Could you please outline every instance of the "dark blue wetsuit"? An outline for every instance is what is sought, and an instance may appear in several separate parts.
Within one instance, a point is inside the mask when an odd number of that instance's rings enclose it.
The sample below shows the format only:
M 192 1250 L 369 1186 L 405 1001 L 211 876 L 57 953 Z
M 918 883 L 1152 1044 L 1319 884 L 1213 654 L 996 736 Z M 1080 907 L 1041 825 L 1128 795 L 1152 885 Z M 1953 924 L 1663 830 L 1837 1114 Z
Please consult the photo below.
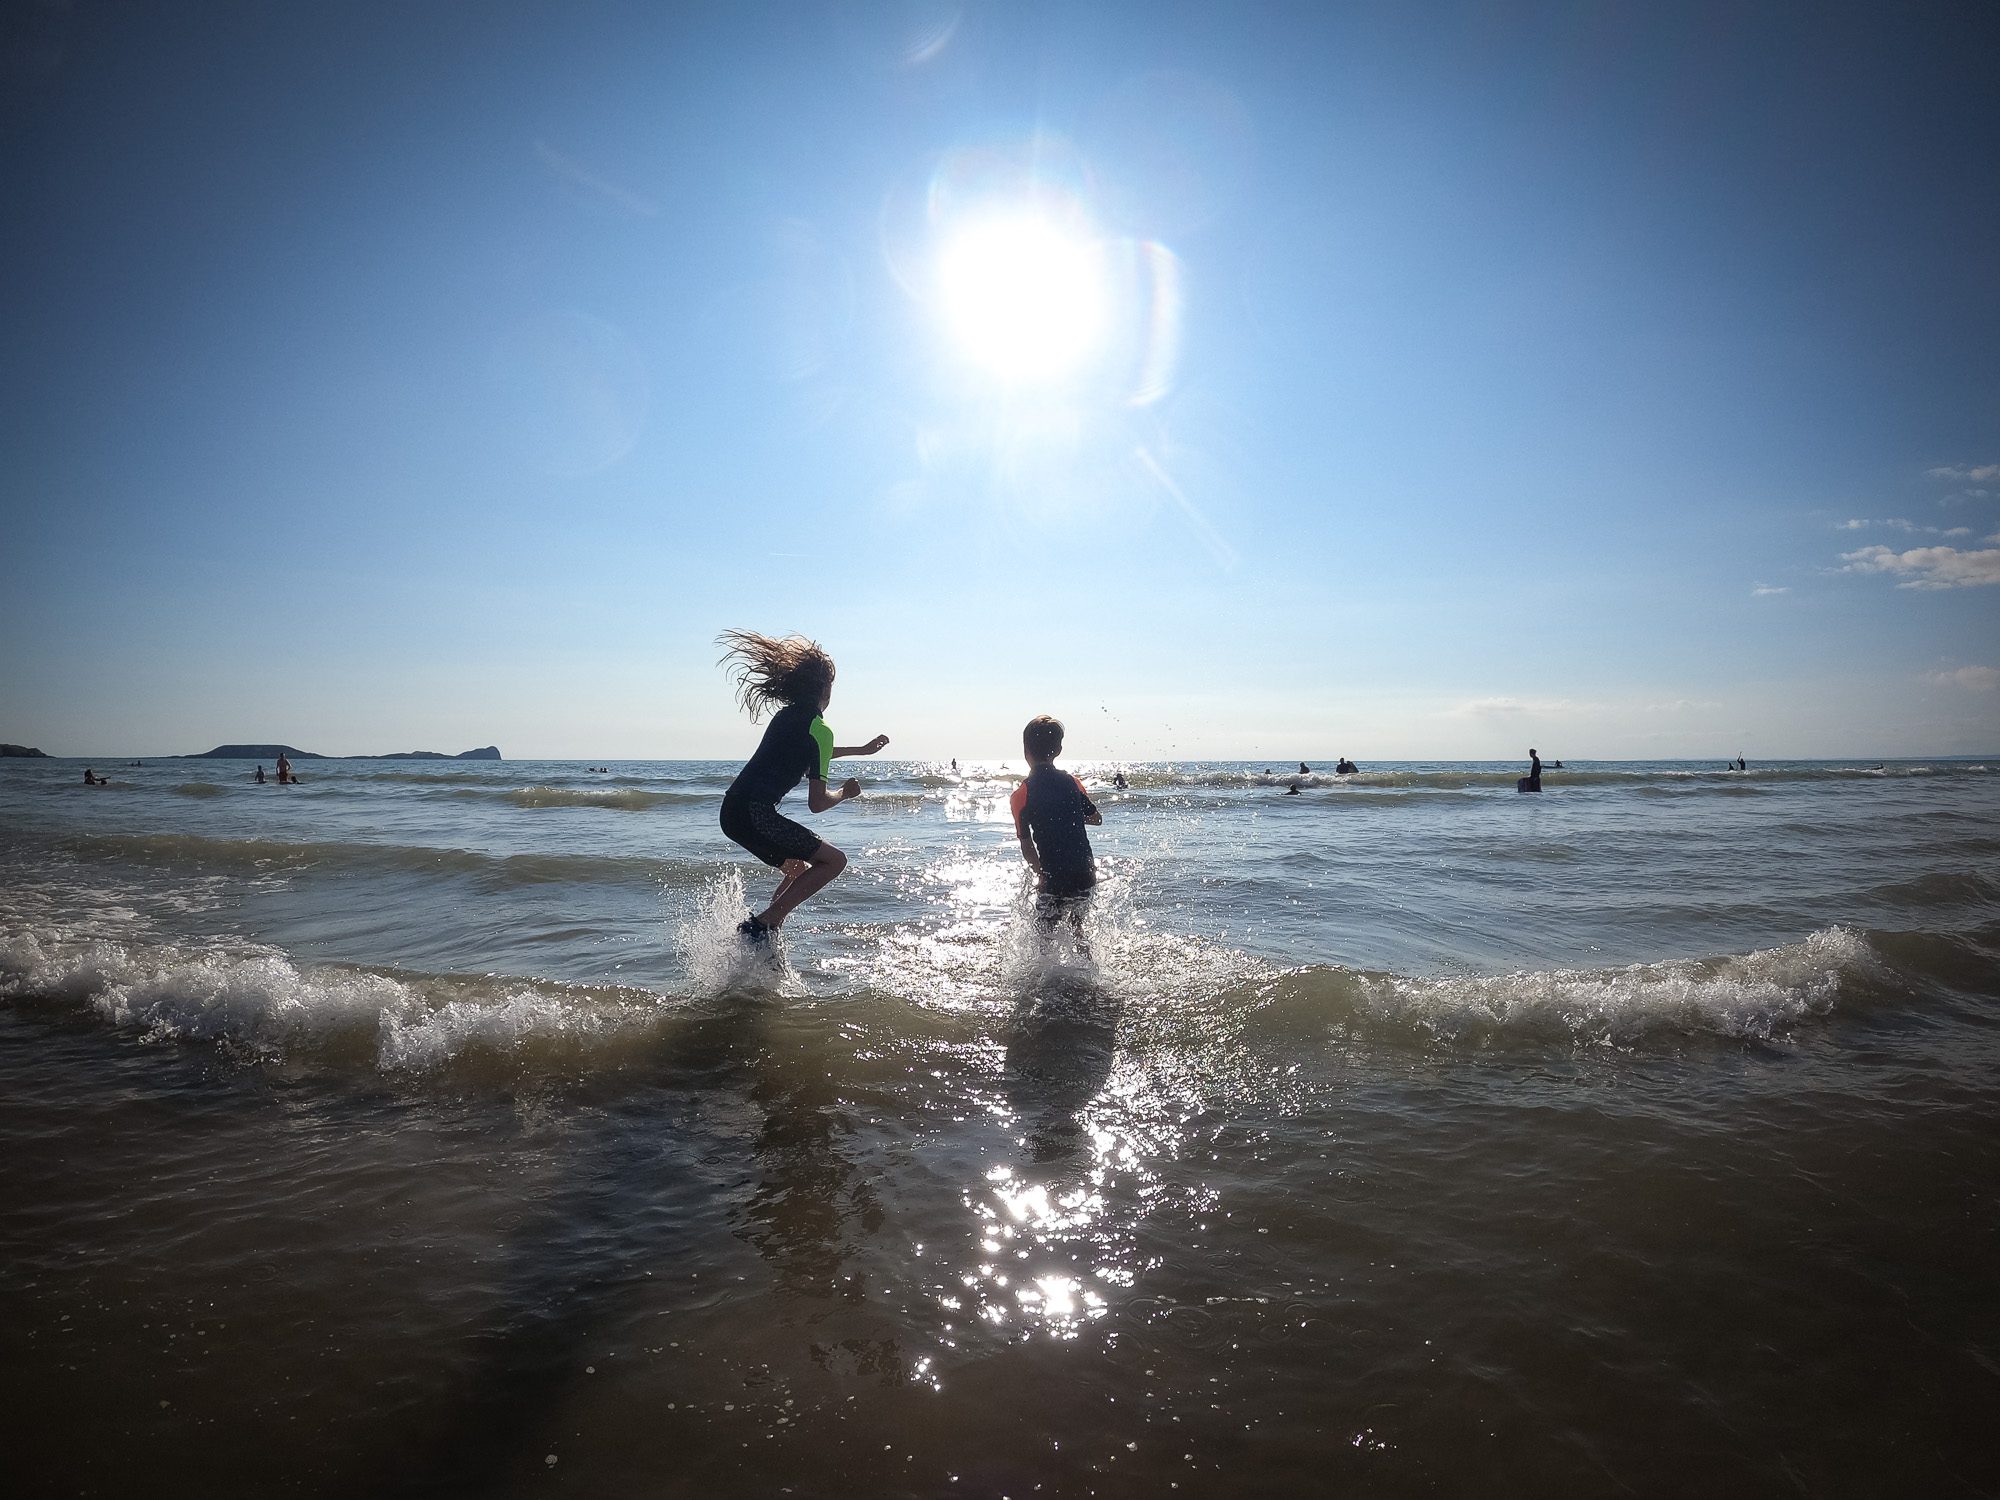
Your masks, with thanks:
M 1077 778 L 1052 766 L 1037 766 L 1010 799 L 1018 830 L 1024 827 L 1032 837 L 1041 862 L 1043 877 L 1042 893 L 1059 901 L 1086 895 L 1096 883 L 1093 853 L 1085 829 L 1085 818 L 1098 812 Z
M 829 772 L 833 738 L 814 706 L 800 704 L 783 707 L 772 719 L 756 752 L 731 784 L 722 802 L 720 822 L 723 833 L 768 865 L 779 867 L 791 859 L 810 859 L 822 843 L 817 834 L 777 812 L 777 804 L 806 776 L 824 782 Z

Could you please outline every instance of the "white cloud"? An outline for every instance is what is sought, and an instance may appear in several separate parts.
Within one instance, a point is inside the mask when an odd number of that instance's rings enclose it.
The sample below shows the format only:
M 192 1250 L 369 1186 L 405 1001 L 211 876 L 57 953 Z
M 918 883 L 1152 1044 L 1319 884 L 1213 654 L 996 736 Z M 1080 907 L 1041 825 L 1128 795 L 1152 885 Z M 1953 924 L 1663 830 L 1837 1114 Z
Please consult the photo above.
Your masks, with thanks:
M 1948 537 L 1962 537 L 1971 535 L 1971 528 L 1960 526 L 1947 529 L 1940 534 Z
M 1841 555 L 1847 571 L 1859 573 L 1886 573 L 1899 577 L 1898 587 L 1931 590 L 2000 584 L 2000 550 L 1963 551 L 1949 546 L 1921 547 L 1898 553 L 1891 548 L 1876 545 Z
M 1926 471 L 1930 478 L 1951 481 L 1988 481 L 2000 479 L 2000 464 L 1972 466 L 1936 466 Z
M 1491 719 L 1505 722 L 1521 716 L 1584 718 L 1607 714 L 1626 720 L 1636 715 L 1674 715 L 1697 711 L 1710 712 L 1723 707 L 1719 702 L 1684 698 L 1646 702 L 1626 701 L 1552 700 L 1520 699 L 1509 695 L 1470 700 L 1449 710 L 1450 716 Z
M 1711 712 L 1719 709 L 1724 705 L 1712 700 L 1683 699 L 1630 705 L 1629 712 L 1637 714 L 1676 714 L 1694 711 Z
M 1752 597 L 1763 597 L 1781 595 L 1788 593 L 1790 588 L 1783 586 L 1775 586 L 1759 583 L 1753 587 Z
M 1924 674 L 1924 681 L 1937 686 L 1956 686 L 1972 692 L 1986 693 L 2000 689 L 2000 668 L 1983 665 L 1970 665 L 1947 671 L 1936 671 Z
M 1889 517 L 1878 519 L 1855 518 L 1836 524 L 1834 529 L 1842 531 L 1852 531 L 1876 527 L 1888 529 L 1908 534 L 1945 535 L 1938 527 L 1914 522 L 1906 517 Z
M 1983 543 L 1987 545 L 2000 545 L 2000 532 L 1983 538 Z
M 1578 706 L 1566 700 L 1525 700 L 1503 696 L 1472 700 L 1451 711 L 1456 715 L 1478 717 L 1499 717 L 1530 713 L 1546 715 L 1574 712 Z

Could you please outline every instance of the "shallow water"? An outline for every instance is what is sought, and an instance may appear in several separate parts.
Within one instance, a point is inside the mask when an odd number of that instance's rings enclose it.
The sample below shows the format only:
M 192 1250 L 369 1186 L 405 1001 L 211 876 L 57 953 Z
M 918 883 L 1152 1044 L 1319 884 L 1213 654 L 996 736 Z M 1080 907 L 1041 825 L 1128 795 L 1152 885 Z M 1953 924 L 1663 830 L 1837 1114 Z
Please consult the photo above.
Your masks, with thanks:
M 115 769 L 111 788 L 82 788 L 80 763 L 0 763 L 0 1199 L 5 1208 L 4 1392 L 14 1467 L 40 1492 L 904 1494 L 1421 1493 L 1992 1492 L 1999 1379 L 2000 778 L 1983 764 L 1572 767 L 1519 797 L 1514 766 L 1408 765 L 1297 780 L 1249 766 L 1127 767 L 1128 793 L 1094 783 L 1104 881 L 1081 949 L 1035 937 L 997 769 L 865 764 L 870 796 L 814 821 L 854 865 L 793 921 L 779 966 L 746 960 L 729 931 L 768 878 L 714 830 L 731 765 L 303 762 L 300 788 L 254 787 L 231 761 Z

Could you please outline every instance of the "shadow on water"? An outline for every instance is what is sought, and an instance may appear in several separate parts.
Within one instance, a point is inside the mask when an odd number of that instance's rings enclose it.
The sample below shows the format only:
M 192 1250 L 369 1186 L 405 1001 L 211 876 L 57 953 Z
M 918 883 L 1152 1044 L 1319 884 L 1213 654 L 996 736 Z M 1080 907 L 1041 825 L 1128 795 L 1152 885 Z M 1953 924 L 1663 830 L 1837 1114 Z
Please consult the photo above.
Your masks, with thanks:
M 1077 1118 L 1103 1090 L 1112 1072 L 1123 1001 L 1100 984 L 1091 970 L 1060 970 L 1019 999 L 1011 1017 L 1006 1043 L 1003 1091 L 1025 1134 L 1031 1158 L 1039 1162 L 1063 1161 L 1087 1149 L 1086 1129 Z
M 466 1380 L 442 1416 L 429 1404 L 388 1426 L 379 1445 L 326 1487 L 326 1494 L 430 1495 L 503 1493 L 542 1468 L 540 1434 L 587 1378 L 585 1359 L 644 1304 L 674 1293 L 651 1276 L 656 1267 L 701 1263 L 698 1225 L 722 1219 L 771 1264 L 780 1290 L 807 1298 L 861 1300 L 866 1288 L 847 1269 L 857 1238 L 875 1232 L 884 1217 L 872 1187 L 839 1148 L 846 1126 L 836 1079 L 796 1029 L 783 1027 L 786 1003 L 767 994 L 735 994 L 665 1034 L 653 1054 L 624 1075 L 618 1095 L 577 1126 L 578 1139 L 565 1152 L 562 1184 L 512 1242 L 498 1304 L 468 1335 L 463 1352 Z M 740 1140 L 745 1102 L 762 1113 L 751 1141 L 751 1187 L 732 1143 Z M 901 1357 L 879 1350 L 847 1352 L 858 1365 Z
M 577 1112 L 558 1188 L 511 1242 L 496 1304 L 464 1338 L 460 1389 L 441 1403 L 425 1402 L 386 1423 L 376 1446 L 326 1485 L 326 1493 L 410 1496 L 508 1493 L 540 1473 L 549 1419 L 582 1398 L 591 1353 L 619 1342 L 649 1305 L 721 1293 L 705 1280 L 661 1282 L 654 1271 L 715 1263 L 714 1225 L 756 1250 L 772 1270 L 779 1322 L 796 1316 L 813 1325 L 814 1362 L 901 1383 L 908 1377 L 906 1353 L 872 1316 L 861 1254 L 887 1219 L 875 1185 L 843 1144 L 853 1125 L 843 1081 L 789 1002 L 767 994 L 735 994 L 665 1032 L 651 1055 L 625 1073 L 615 1097 Z M 1090 1132 L 1080 1120 L 1111 1078 L 1123 1004 L 1087 967 L 1041 973 L 1008 1017 L 1002 1086 L 1031 1160 L 1063 1172 L 1091 1158 Z

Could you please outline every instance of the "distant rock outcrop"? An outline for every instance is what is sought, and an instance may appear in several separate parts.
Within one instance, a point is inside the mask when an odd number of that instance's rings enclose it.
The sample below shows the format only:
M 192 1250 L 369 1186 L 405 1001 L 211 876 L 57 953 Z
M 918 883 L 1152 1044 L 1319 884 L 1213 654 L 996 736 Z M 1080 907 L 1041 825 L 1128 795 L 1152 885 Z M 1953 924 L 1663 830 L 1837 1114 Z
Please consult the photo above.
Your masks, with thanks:
M 488 746 L 451 755 L 432 751 L 419 751 L 388 753 L 376 756 L 346 757 L 353 759 L 478 760 L 502 760 L 498 747 Z
M 204 758 L 274 760 L 282 755 L 291 760 L 319 760 L 329 757 L 280 744 L 263 744 L 257 745 L 234 744 L 220 746 L 201 754 L 174 758 Z
M 47 758 L 45 753 L 41 749 L 12 744 L 0 744 L 0 758 Z M 491 758 L 499 758 L 496 750 L 489 757 L 486 752 L 475 751 L 466 753 L 468 757 Z

